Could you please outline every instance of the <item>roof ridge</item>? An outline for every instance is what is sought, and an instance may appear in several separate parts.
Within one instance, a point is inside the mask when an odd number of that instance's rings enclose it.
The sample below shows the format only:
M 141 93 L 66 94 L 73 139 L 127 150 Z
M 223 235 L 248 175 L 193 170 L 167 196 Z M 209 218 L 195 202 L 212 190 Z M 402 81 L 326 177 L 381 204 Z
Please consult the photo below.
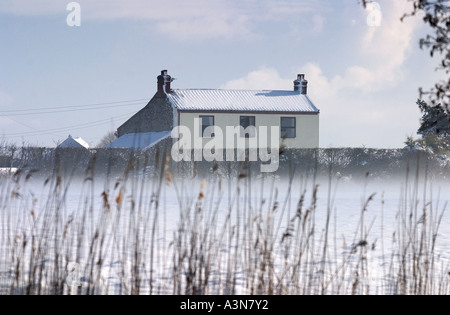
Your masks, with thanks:
M 204 88 L 187 88 L 185 89 L 172 89 L 172 91 L 242 91 L 255 92 L 259 92 L 264 91 L 264 92 L 268 91 L 285 92 L 290 92 L 298 94 L 301 94 L 296 91 L 290 90 L 286 90 L 266 89 L 255 90 L 249 89 L 224 89 Z
M 284 90 L 237 90 L 215 89 L 176 89 L 171 93 L 167 94 L 169 100 L 176 109 L 183 111 L 218 111 L 241 112 L 277 112 L 296 113 L 300 112 L 307 113 L 319 113 L 319 111 L 314 105 L 308 96 L 293 90 L 288 91 Z

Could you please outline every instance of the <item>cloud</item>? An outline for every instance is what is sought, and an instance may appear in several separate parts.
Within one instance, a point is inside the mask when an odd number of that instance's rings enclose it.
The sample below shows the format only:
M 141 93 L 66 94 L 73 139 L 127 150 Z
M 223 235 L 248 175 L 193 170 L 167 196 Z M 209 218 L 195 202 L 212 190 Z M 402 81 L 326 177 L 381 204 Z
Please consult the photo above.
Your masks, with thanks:
M 417 113 L 411 109 L 411 103 L 398 104 L 396 99 L 383 97 L 383 102 L 378 101 L 383 93 L 391 93 L 395 87 L 405 81 L 404 70 L 404 65 L 411 47 L 416 44 L 413 40 L 414 31 L 419 27 L 421 21 L 414 19 L 401 23 L 399 19 L 403 13 L 408 12 L 409 6 L 402 1 L 395 1 L 384 5 L 383 10 L 387 11 L 383 16 L 381 27 L 368 27 L 360 39 L 361 44 L 357 53 L 359 62 L 352 63 L 352 60 L 340 60 L 348 63 L 342 72 L 328 77 L 318 63 L 306 63 L 294 73 L 290 73 L 288 78 L 281 76 L 275 68 L 264 66 L 257 70 L 249 73 L 243 77 L 232 80 L 224 84 L 222 88 L 249 89 L 293 89 L 293 82 L 297 73 L 305 73 L 309 82 L 308 94 L 314 102 L 321 110 L 321 146 L 357 146 L 369 144 L 373 147 L 400 146 L 406 136 L 417 129 Z M 399 117 L 403 118 L 399 124 Z
M 320 66 L 314 63 L 309 63 L 298 69 L 297 73 L 305 73 L 309 82 L 308 94 L 316 106 L 321 110 L 320 126 L 321 132 L 320 143 L 321 147 L 332 146 L 336 147 L 359 146 L 364 145 L 372 147 L 399 147 L 407 135 L 413 133 L 417 126 L 416 112 L 410 110 L 411 104 L 398 104 L 396 99 L 389 99 L 380 103 L 377 99 L 378 92 L 365 92 L 361 82 L 372 81 L 372 74 L 364 68 L 351 67 L 341 76 L 327 77 Z M 288 78 L 281 76 L 276 69 L 265 66 L 251 72 L 241 78 L 231 80 L 220 87 L 227 89 L 250 89 L 261 90 L 268 89 L 293 90 L 293 82 L 296 73 L 292 73 Z
M 125 1 L 119 0 L 99 0 L 93 1 L 77 0 L 81 7 L 81 21 L 97 20 L 104 21 L 126 20 L 143 21 L 149 23 L 149 29 L 177 40 L 218 38 L 225 39 L 249 37 L 253 34 L 253 30 L 251 21 L 252 15 L 247 14 L 246 7 L 232 5 L 236 2 L 220 0 L 195 0 L 191 1 L 173 0 L 156 1 L 140 0 L 129 0 Z M 0 4 L 0 12 L 23 16 L 67 15 L 66 6 L 70 1 L 64 2 L 57 0 L 28 1 L 24 0 L 7 0 Z
M 345 89 L 356 89 L 365 93 L 371 93 L 393 87 L 404 79 L 404 71 L 403 66 L 412 46 L 416 44 L 412 39 L 415 31 L 421 24 L 420 19 L 411 18 L 401 22 L 400 17 L 411 10 L 411 4 L 406 1 L 393 1 L 380 6 L 383 13 L 382 24 L 378 27 L 371 27 L 365 25 L 365 31 L 360 39 L 359 51 L 357 51 L 360 60 L 359 64 L 351 64 L 348 59 L 338 61 L 349 63 L 343 72 L 329 78 L 325 77 L 317 68 L 318 64 L 305 64 L 304 67 L 317 74 L 320 78 L 315 78 L 324 84 L 332 96 Z M 282 84 L 290 86 L 291 81 L 280 77 L 276 70 L 268 67 L 262 67 L 258 70 L 250 73 L 246 77 L 233 80 L 225 84 L 224 87 L 247 88 L 257 87 L 262 88 L 279 88 Z M 320 15 L 315 15 L 311 18 L 314 22 L 312 28 L 313 32 L 320 32 L 326 23 L 325 18 Z
M 41 16 L 46 15 L 52 15 L 60 13 L 65 12 L 67 4 L 71 1 L 45 0 L 36 1 L 22 0 L 3 0 L 0 4 L 0 12 L 22 16 L 21 15 Z
M 366 33 L 362 39 L 361 52 L 368 60 L 366 67 L 374 74 L 367 83 L 371 84 L 373 89 L 378 89 L 396 82 L 401 74 L 401 67 L 406 59 L 411 48 L 414 31 L 422 24 L 419 18 L 411 18 L 407 19 L 403 22 L 400 21 L 400 17 L 407 12 L 412 12 L 412 4 L 407 1 L 392 1 L 381 6 L 382 16 L 381 25 L 378 27 L 368 27 Z
M 295 78 L 291 80 L 281 78 L 279 74 L 276 69 L 263 66 L 258 70 L 248 73 L 244 78 L 235 79 L 228 82 L 221 86 L 221 88 L 226 89 L 238 89 L 261 90 L 283 90 L 287 89 L 289 85 Z
M 156 24 L 156 29 L 163 34 L 168 34 L 173 38 L 184 41 L 194 39 L 209 39 L 218 38 L 227 39 L 252 37 L 253 35 L 251 29 L 250 23 L 246 17 L 242 16 L 231 17 L 226 15 L 219 16 L 210 15 L 206 15 L 197 18 L 189 19 L 174 19 L 165 21 L 161 21 Z
M 316 14 L 312 17 L 312 27 L 311 31 L 314 33 L 319 33 L 323 31 L 325 24 L 326 20 L 322 15 Z
M 344 72 L 332 78 L 328 79 L 331 86 L 331 91 L 335 94 L 341 90 L 351 88 L 360 90 L 366 93 L 370 93 L 380 91 L 388 88 L 392 88 L 404 79 L 404 71 L 403 66 L 413 45 L 417 44 L 413 40 L 414 33 L 421 24 L 420 19 L 414 18 L 407 19 L 402 23 L 399 18 L 406 12 L 410 12 L 411 8 L 411 3 L 404 1 L 392 1 L 381 6 L 382 14 L 381 26 L 373 27 L 366 26 L 366 30 L 361 39 L 358 54 L 361 60 L 360 64 L 349 64 Z
M 82 19 L 91 20 L 142 20 L 151 23 L 151 29 L 179 40 L 194 39 L 205 39 L 218 38 L 222 39 L 258 37 L 257 24 L 262 22 L 273 21 L 291 22 L 297 21 L 302 14 L 319 11 L 321 6 L 315 1 L 297 0 L 273 1 L 269 0 L 244 0 L 240 1 L 218 0 L 192 0 L 188 1 L 180 0 L 151 1 L 145 0 L 98 0 L 94 1 L 78 0 L 81 6 Z M 27 0 L 3 0 L 0 4 L 0 12 L 22 16 L 67 15 L 66 6 L 70 1 L 50 0 L 31 1 Z M 314 30 L 320 31 L 324 21 L 320 15 L 313 15 Z

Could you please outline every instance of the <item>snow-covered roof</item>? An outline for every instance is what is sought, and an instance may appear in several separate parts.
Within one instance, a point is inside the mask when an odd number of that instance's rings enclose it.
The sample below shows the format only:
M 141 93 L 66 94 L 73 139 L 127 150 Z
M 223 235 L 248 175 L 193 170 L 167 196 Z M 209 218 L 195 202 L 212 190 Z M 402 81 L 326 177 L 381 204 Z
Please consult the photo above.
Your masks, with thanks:
M 82 148 L 89 149 L 89 144 L 81 138 L 80 137 L 76 138 L 73 138 L 70 134 L 69 137 L 59 145 L 58 144 L 58 148 Z
M 307 96 L 296 91 L 259 90 L 228 90 L 206 89 L 175 89 L 166 95 L 177 110 L 184 111 L 208 111 L 241 112 L 275 112 L 298 113 L 319 113 L 319 111 Z
M 171 131 L 166 131 L 162 132 L 135 133 L 126 134 L 122 136 L 110 144 L 107 148 L 123 148 L 142 149 L 146 149 L 155 145 L 162 140 L 167 138 L 171 135 Z

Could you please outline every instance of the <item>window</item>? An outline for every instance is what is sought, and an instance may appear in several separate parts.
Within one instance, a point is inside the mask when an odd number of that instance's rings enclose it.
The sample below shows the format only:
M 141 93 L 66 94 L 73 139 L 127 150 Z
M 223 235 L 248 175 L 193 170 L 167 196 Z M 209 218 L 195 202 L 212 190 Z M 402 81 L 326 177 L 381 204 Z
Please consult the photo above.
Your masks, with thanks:
M 281 138 L 296 138 L 296 118 L 294 117 L 282 117 L 281 120 Z
M 240 126 L 245 130 L 241 130 L 241 137 L 244 138 L 254 138 L 255 136 L 255 116 L 241 116 L 240 119 Z
M 205 132 L 208 127 L 214 127 L 215 124 L 214 119 L 215 121 L 214 116 L 200 116 L 201 126 L 201 137 L 205 138 Z M 207 134 L 206 138 L 213 137 L 215 136 L 213 132 L 212 134 Z

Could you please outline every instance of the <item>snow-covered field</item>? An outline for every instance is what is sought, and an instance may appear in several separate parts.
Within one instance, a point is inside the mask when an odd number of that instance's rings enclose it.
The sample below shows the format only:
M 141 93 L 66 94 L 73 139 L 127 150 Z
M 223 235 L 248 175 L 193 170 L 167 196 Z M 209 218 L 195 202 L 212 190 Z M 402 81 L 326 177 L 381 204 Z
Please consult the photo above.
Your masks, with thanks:
M 7 175 L 14 174 L 19 169 L 15 168 L 0 168 L 0 175 Z
M 450 183 L 410 179 L 397 182 L 353 182 L 331 178 L 313 182 L 312 178 L 294 177 L 291 183 L 286 179 L 266 178 L 225 180 L 215 176 L 208 179 L 174 179 L 168 176 L 162 180 L 149 178 L 133 178 L 126 180 L 89 179 L 85 181 L 27 178 L 23 173 L 22 178 L 0 177 L 0 293 L 63 294 L 339 294 L 449 294 L 450 250 L 450 215 L 445 210 L 450 197 Z

